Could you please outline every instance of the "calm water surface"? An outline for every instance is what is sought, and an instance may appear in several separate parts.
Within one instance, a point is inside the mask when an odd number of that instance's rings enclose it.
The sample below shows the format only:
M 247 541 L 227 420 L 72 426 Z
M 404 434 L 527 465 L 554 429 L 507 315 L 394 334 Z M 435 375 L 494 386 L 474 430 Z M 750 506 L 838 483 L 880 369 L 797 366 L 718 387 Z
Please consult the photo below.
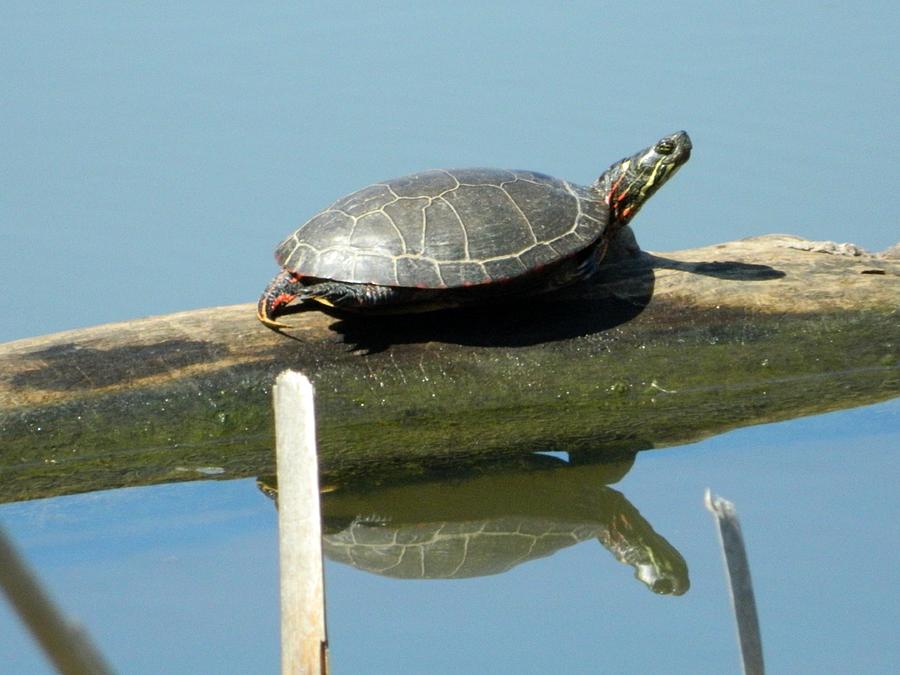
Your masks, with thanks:
M 0 109 L 0 288 L 0 341 L 141 316 L 253 300 L 274 272 L 271 249 L 290 229 L 336 197 L 376 180 L 438 166 L 486 165 L 535 169 L 585 183 L 612 162 L 681 127 L 690 131 L 696 148 L 691 161 L 634 221 L 640 242 L 648 249 L 673 250 L 776 231 L 856 243 L 875 251 L 896 243 L 900 201 L 889 159 L 900 154 L 897 119 L 900 16 L 893 4 L 762 3 L 744 8 L 690 1 L 664 10 L 657 3 L 532 5 L 509 3 L 386 8 L 360 3 L 331 8 L 287 4 L 22 3 L 3 7 L 0 31 L 7 55 L 0 67 L 7 95 Z M 614 487 L 687 563 L 691 588 L 682 595 L 655 595 L 593 537 L 493 576 L 438 580 L 394 579 L 331 562 L 327 566 L 328 618 L 334 673 L 737 672 L 738 657 L 715 529 L 701 499 L 707 485 L 736 503 L 744 523 L 771 673 L 897 672 L 899 611 L 897 449 L 900 444 L 900 406 L 897 402 L 742 430 L 684 447 L 642 453 Z M 133 673 L 276 672 L 278 665 L 276 511 L 251 479 L 141 488 L 0 506 L 0 520 L 65 607 L 85 623 L 118 669 Z M 0 672 L 43 673 L 48 668 L 5 605 L 0 604 Z
M 378 180 L 435 167 L 482 166 L 533 169 L 585 184 L 615 161 L 678 129 L 688 129 L 695 144 L 691 162 L 642 211 L 633 224 L 643 247 L 661 252 L 776 232 L 856 243 L 875 252 L 896 243 L 900 197 L 888 158 L 900 155 L 897 119 L 900 16 L 893 2 L 867 2 L 860 5 L 767 2 L 726 7 L 701 0 L 671 4 L 633 0 L 613 6 L 594 2 L 537 5 L 522 2 L 430 4 L 414 9 L 356 2 L 330 7 L 291 2 L 233 3 L 3 3 L 0 37 L 9 54 L 0 64 L 7 94 L 1 107 L 0 286 L 5 289 L 0 341 L 142 316 L 254 300 L 275 271 L 271 251 L 295 226 L 338 197 Z M 40 283 L 39 271 L 58 272 L 63 279 Z
M 773 672 L 890 673 L 900 657 L 894 629 L 898 622 L 896 546 L 900 516 L 896 496 L 896 449 L 900 444 L 900 404 L 896 401 L 849 411 L 741 430 L 688 446 L 640 453 L 627 475 L 613 486 L 687 562 L 691 588 L 681 596 L 654 594 L 593 538 L 492 576 L 436 580 L 394 579 L 330 561 L 326 566 L 329 635 L 334 673 L 428 672 L 737 672 L 738 654 L 715 528 L 701 501 L 707 485 L 737 503 L 749 549 L 767 658 Z M 279 666 L 276 509 L 250 479 L 130 489 L 1 506 L 0 518 L 62 603 L 87 624 L 112 661 L 126 672 L 275 672 Z M 46 672 L 40 656 L 5 607 L 0 615 L 0 651 L 10 673 Z M 584 498 L 606 489 L 600 482 Z

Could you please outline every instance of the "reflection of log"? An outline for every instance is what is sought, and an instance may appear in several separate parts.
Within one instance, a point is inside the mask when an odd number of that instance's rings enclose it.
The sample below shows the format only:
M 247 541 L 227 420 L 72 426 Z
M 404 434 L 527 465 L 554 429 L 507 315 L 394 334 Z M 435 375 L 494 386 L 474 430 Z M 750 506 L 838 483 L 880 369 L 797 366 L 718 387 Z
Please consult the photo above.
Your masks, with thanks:
M 233 477 L 271 472 L 273 461 L 269 388 L 275 373 L 287 367 L 306 372 L 316 384 L 320 450 L 326 481 L 334 472 L 383 471 L 453 457 L 552 449 L 579 452 L 656 447 L 688 442 L 731 428 L 874 402 L 898 395 L 897 308 L 900 304 L 900 263 L 892 258 L 808 250 L 813 244 L 789 237 L 770 236 L 655 257 L 643 255 L 612 266 L 597 283 L 510 307 L 347 321 L 311 311 L 290 315 L 295 340 L 270 332 L 257 322 L 253 305 L 208 309 L 103 326 L 0 345 L 0 501 L 135 484 L 201 477 L 212 471 Z

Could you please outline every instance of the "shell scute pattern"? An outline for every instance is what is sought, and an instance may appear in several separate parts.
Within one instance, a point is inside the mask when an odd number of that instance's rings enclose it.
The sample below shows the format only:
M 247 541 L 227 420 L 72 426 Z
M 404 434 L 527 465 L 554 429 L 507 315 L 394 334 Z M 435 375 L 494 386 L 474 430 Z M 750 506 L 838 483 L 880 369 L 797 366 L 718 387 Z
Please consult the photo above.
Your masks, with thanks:
M 525 251 L 519 258 L 528 269 L 535 269 L 550 263 L 558 259 L 560 254 L 547 244 L 539 244 Z
M 373 211 L 358 219 L 349 239 L 350 246 L 356 251 L 383 251 L 395 257 L 406 253 L 405 242 L 401 232 L 384 211 Z
M 462 287 L 475 285 L 484 283 L 489 279 L 484 265 L 480 263 L 468 262 L 457 263 L 453 262 L 439 264 L 441 276 L 447 287 Z
M 384 204 L 394 200 L 396 196 L 387 184 L 374 184 L 344 197 L 335 202 L 328 210 L 342 212 L 349 216 L 356 218 L 380 209 Z
M 426 211 L 431 202 L 430 198 L 424 197 L 416 198 L 403 198 L 385 205 L 383 211 L 391 221 L 398 231 L 404 246 L 404 252 L 411 254 L 420 254 L 424 249 L 424 242 Z
M 602 236 L 609 218 L 609 208 L 590 190 L 537 172 L 476 169 L 430 171 L 375 184 L 340 199 L 308 221 L 277 247 L 276 260 L 285 268 L 304 276 L 383 285 L 434 288 L 469 286 L 514 278 L 584 249 Z
M 432 198 L 455 188 L 460 183 L 451 173 L 445 170 L 431 170 L 393 179 L 387 183 L 398 198 L 408 198 L 413 199 L 423 197 Z
M 444 198 L 437 198 L 424 209 L 423 232 L 422 244 L 408 252 L 413 255 L 423 255 L 427 250 L 428 256 L 436 260 L 460 260 L 460 242 L 463 242 L 463 254 L 466 255 L 466 242 L 468 238 L 468 232 L 458 211 Z
M 404 284 L 411 286 L 423 288 L 436 288 L 445 287 L 446 285 L 441 278 L 439 267 L 435 262 L 427 258 L 419 257 L 404 256 L 398 259 L 397 264 L 397 277 L 400 279 L 414 280 L 414 283 Z

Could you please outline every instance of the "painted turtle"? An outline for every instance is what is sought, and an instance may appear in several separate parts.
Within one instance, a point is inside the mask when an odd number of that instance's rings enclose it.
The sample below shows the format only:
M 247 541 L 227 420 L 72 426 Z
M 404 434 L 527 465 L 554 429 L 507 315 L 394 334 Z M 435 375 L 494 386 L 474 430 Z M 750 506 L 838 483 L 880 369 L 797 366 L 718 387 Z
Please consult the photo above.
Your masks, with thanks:
M 531 171 L 476 168 L 428 171 L 371 185 L 342 198 L 307 221 L 277 247 L 275 257 L 282 269 L 259 298 L 258 318 L 273 329 L 288 327 L 276 320 L 290 302 L 314 302 L 344 310 L 380 312 L 417 312 L 488 301 L 498 297 L 546 292 L 590 277 L 596 270 L 612 238 L 689 157 L 692 145 L 686 132 L 680 131 L 665 137 L 643 150 L 614 164 L 590 186 L 582 186 Z

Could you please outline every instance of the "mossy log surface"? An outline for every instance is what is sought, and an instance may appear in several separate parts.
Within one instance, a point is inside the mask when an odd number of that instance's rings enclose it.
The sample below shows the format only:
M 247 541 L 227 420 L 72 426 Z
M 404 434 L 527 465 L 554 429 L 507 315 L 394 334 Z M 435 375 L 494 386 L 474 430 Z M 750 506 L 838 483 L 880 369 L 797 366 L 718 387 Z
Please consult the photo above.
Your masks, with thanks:
M 205 309 L 100 326 L 0 345 L 0 502 L 116 487 L 219 476 L 234 477 L 271 473 L 274 462 L 270 388 L 276 374 L 287 367 L 305 372 L 316 386 L 319 448 L 325 478 L 350 481 L 485 457 L 555 450 L 579 454 L 613 454 L 686 443 L 734 428 L 887 400 L 900 392 L 897 309 L 900 305 L 900 261 L 890 252 L 880 256 L 778 234 L 662 255 L 638 253 L 609 264 L 600 279 L 553 295 L 487 308 L 391 317 L 342 319 L 316 311 L 301 311 L 284 318 L 295 327 L 282 336 L 260 325 L 251 304 Z

